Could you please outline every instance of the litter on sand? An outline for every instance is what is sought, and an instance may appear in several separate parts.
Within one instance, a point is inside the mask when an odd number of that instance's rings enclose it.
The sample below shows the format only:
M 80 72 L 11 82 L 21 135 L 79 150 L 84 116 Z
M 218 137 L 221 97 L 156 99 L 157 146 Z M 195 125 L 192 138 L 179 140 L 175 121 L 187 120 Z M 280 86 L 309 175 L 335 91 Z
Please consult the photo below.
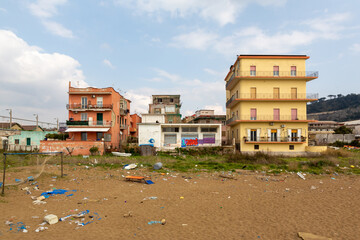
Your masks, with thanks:
M 137 167 L 137 164 L 132 163 L 134 164 L 130 164 L 124 165 L 123 169 L 124 168 L 125 170 L 129 170 L 134 169 Z
M 297 175 L 304 180 L 305 180 L 305 178 L 303 174 L 299 172 L 297 172 Z

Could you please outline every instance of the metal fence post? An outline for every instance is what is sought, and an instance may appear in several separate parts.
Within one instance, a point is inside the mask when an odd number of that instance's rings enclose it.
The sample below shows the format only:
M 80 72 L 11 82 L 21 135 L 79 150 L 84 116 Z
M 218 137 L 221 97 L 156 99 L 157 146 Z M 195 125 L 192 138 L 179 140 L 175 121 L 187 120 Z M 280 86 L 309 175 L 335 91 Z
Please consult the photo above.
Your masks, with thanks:
M 3 171 L 3 175 L 2 190 L 2 195 L 4 195 L 5 183 L 5 179 L 6 165 L 6 156 L 4 153 L 3 167 L 4 167 Z
M 61 152 L 61 177 L 63 177 L 63 152 Z

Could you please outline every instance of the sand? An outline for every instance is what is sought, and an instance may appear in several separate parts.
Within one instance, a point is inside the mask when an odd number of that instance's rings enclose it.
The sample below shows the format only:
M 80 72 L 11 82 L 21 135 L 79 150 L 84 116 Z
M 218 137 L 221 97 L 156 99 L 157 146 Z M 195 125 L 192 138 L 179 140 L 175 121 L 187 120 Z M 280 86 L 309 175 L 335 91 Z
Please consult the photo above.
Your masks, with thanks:
M 65 167 L 66 178 L 52 178 L 60 173 L 58 166 L 48 165 L 43 175 L 38 180 L 40 191 L 31 190 L 32 194 L 28 195 L 20 188 L 30 186 L 28 182 L 18 187 L 7 190 L 5 197 L 0 197 L 0 239 L 160 239 L 300 239 L 297 232 L 306 232 L 334 239 L 360 239 L 360 180 L 359 176 L 311 175 L 307 174 L 304 181 L 294 173 L 282 174 L 278 176 L 270 176 L 260 172 L 240 171 L 231 175 L 234 179 L 219 177 L 219 175 L 229 173 L 215 172 L 183 173 L 171 172 L 165 175 L 143 169 L 131 170 L 94 168 L 85 166 Z M 83 223 L 94 221 L 84 226 L 79 226 L 70 218 L 52 225 L 43 225 L 49 229 L 41 232 L 35 232 L 45 215 L 52 214 L 62 217 L 85 210 L 91 211 L 84 219 Z M 77 190 L 73 196 L 59 195 L 49 197 L 44 205 L 33 205 L 30 196 L 39 196 L 42 192 L 52 188 Z M 149 176 L 155 184 L 150 185 L 124 181 L 122 176 L 135 175 Z M 22 177 L 31 174 L 32 169 L 28 167 L 11 173 L 6 177 L 10 182 L 16 177 Z M 17 231 L 15 226 L 12 231 L 5 221 L 22 222 L 27 226 L 28 233 Z M 163 219 L 167 220 L 165 224 L 157 223 Z

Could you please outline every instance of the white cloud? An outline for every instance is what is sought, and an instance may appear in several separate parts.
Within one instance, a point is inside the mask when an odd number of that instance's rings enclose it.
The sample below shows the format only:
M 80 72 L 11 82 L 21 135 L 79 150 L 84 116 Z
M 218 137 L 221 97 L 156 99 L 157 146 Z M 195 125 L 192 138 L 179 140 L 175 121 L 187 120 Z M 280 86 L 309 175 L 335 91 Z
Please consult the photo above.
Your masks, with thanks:
M 216 40 L 217 40 L 218 36 L 217 34 L 207 32 L 203 30 L 197 30 L 192 32 L 183 34 L 173 37 L 172 42 L 170 45 L 174 47 L 185 48 L 191 49 L 204 50 L 211 46 Z
M 52 34 L 66 38 L 74 38 L 74 36 L 73 32 L 65 27 L 61 24 L 50 19 L 59 13 L 57 9 L 58 7 L 67 3 L 67 0 L 38 0 L 34 3 L 31 3 L 29 6 L 30 11 L 34 16 L 38 17 L 47 30 L 51 32 Z
M 215 105 L 206 105 L 204 109 L 216 110 L 214 111 L 216 115 L 226 115 L 226 113 L 224 109 L 224 106 L 217 104 Z
M 69 81 L 73 82 L 73 85 L 77 85 L 83 87 L 87 86 L 83 73 L 80 69 L 80 65 L 78 61 L 69 56 L 58 53 L 46 53 L 38 47 L 29 45 L 22 39 L 16 36 L 13 32 L 5 30 L 0 30 L 0 70 L 0 86 L 0 109 L 11 108 L 13 109 L 15 117 L 21 115 L 24 117 L 31 118 L 32 114 L 37 113 L 42 120 L 53 121 L 53 117 L 59 117 L 61 121 L 67 119 L 66 106 L 68 99 L 67 93 Z
M 356 53 L 360 53 L 360 44 L 357 43 L 353 44 L 350 48 L 350 50 Z
M 196 1 L 190 0 L 145 0 L 113 0 L 117 5 L 124 6 L 133 9 L 136 14 L 146 14 L 156 19 L 161 21 L 164 15 L 169 15 L 174 18 L 184 18 L 188 16 L 199 16 L 204 19 L 209 19 L 215 21 L 221 26 L 235 22 L 238 15 L 250 4 L 258 4 L 262 6 L 281 6 L 285 4 L 287 0 L 258 0 L 254 1 L 248 0 L 225 0 L 221 1 L 217 0 L 200 0 Z
M 114 67 L 113 65 L 108 59 L 104 59 L 103 62 L 104 65 L 111 68 L 111 69 L 115 69 L 115 65 Z
M 258 27 L 249 27 L 234 31 L 231 35 L 225 36 L 221 36 L 217 34 L 200 29 L 173 37 L 173 42 L 169 45 L 183 48 L 201 50 L 206 50 L 211 49 L 215 51 L 228 56 L 232 56 L 239 53 L 280 54 L 290 53 L 294 51 L 299 47 L 309 45 L 315 41 L 322 40 L 331 40 L 341 38 L 345 30 L 350 28 L 345 25 L 351 16 L 349 13 L 340 13 L 301 22 L 297 27 L 292 26 L 293 29 L 272 33 Z M 296 30 L 296 27 L 300 28 L 305 26 L 306 29 Z
M 6 13 L 8 11 L 4 8 L 0 8 L 0 11 Z
M 72 31 L 66 28 L 57 22 L 44 20 L 45 21 L 42 21 L 43 24 L 52 34 L 66 38 L 74 38 Z
M 198 79 L 189 79 L 185 77 L 159 69 L 153 69 L 156 75 L 151 79 L 160 79 L 163 83 L 161 89 L 157 88 L 147 88 L 133 89 L 127 92 L 126 96 L 132 101 L 131 109 L 135 109 L 139 113 L 148 113 L 148 105 L 151 101 L 151 95 L 164 94 L 180 94 L 182 103 L 181 113 L 186 115 L 193 114 L 196 110 L 205 108 L 203 106 L 209 106 L 214 107 L 215 110 L 221 112 L 221 104 L 225 102 L 225 90 L 223 79 L 216 81 L 205 81 Z M 166 86 L 166 81 L 171 83 Z
M 57 11 L 57 7 L 66 3 L 68 1 L 66 0 L 38 0 L 34 3 L 29 4 L 29 8 L 32 14 L 40 18 L 48 18 L 52 17 L 58 13 Z

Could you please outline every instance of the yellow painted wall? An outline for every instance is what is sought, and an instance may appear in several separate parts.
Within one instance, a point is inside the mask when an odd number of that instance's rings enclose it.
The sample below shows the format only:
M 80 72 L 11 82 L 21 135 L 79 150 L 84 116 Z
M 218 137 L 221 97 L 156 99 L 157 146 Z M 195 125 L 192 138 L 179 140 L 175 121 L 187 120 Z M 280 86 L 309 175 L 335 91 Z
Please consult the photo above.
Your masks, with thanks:
M 279 66 L 279 71 L 282 72 L 290 72 L 291 70 L 291 66 L 296 66 L 298 72 L 306 71 L 305 60 L 306 59 L 257 59 L 253 58 L 255 59 L 242 59 L 240 60 L 240 64 L 237 66 L 236 71 L 250 71 L 250 66 L 254 65 L 255 66 L 257 71 L 273 71 L 273 66 Z
M 326 151 L 328 147 L 326 146 L 307 146 L 306 149 L 307 152 L 322 152 Z
M 305 116 L 306 118 L 306 102 L 287 102 L 283 101 L 265 102 L 258 101 L 260 102 L 250 101 L 243 101 L 245 102 L 240 102 L 238 105 L 231 109 L 234 111 L 238 110 L 240 114 L 245 116 L 249 115 L 250 117 L 250 109 L 252 108 L 256 108 L 257 110 L 257 114 L 258 116 L 262 115 L 266 115 L 273 116 L 273 109 L 275 108 L 279 108 L 280 110 L 280 116 L 283 115 L 291 116 L 291 109 L 293 108 L 297 109 L 297 115 L 300 116 Z

